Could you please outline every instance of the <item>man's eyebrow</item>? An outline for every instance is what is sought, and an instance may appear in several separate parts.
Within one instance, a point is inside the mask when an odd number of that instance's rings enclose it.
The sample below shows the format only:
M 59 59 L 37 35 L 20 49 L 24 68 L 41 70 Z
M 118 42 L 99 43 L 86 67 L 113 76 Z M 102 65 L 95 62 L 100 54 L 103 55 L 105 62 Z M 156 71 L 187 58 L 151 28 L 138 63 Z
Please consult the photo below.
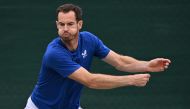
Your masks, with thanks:
M 64 24 L 66 23 L 62 22 L 58 21 L 58 23 L 63 24 Z M 69 22 L 67 23 L 66 24 L 73 23 L 75 22 Z
M 65 24 L 63 22 L 57 21 L 58 23 Z

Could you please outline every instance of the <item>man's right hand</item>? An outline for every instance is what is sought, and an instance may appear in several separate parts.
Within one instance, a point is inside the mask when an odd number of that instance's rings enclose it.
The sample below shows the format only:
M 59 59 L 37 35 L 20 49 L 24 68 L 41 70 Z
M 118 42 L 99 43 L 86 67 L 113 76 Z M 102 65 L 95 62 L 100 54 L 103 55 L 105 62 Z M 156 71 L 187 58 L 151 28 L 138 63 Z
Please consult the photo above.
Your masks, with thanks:
M 137 86 L 141 87 L 146 85 L 150 78 L 151 77 L 150 74 L 136 74 L 128 76 L 131 78 L 131 85 L 136 86 Z

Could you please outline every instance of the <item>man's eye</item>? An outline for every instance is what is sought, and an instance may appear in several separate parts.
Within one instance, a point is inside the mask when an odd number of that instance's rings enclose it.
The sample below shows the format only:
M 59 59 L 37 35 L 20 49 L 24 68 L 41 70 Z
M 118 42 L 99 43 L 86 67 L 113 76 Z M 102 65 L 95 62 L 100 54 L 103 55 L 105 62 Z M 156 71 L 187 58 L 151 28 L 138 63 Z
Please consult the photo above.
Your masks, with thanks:
M 73 23 L 69 23 L 68 26 L 70 26 L 75 25 Z
M 60 26 L 64 26 L 66 24 L 60 23 Z

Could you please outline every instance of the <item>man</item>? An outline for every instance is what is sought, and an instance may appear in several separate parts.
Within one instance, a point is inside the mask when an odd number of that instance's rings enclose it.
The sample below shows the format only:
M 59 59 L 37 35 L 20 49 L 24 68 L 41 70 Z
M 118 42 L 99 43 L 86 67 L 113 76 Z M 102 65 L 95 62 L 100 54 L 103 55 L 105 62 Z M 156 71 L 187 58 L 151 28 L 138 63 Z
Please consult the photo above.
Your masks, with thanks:
M 82 18 L 82 12 L 81 8 L 72 4 L 65 4 L 57 8 L 57 19 L 56 23 L 58 31 L 59 37 L 53 40 L 48 46 L 43 58 L 40 72 L 38 81 L 30 97 L 29 98 L 25 109 L 80 109 L 80 96 L 83 85 L 93 89 L 110 89 L 125 86 L 145 86 L 149 80 L 150 76 L 149 74 L 136 74 L 132 75 L 116 76 L 100 74 L 96 74 L 89 72 L 93 56 L 99 57 L 102 60 L 116 68 L 117 70 L 127 72 L 156 72 L 163 71 L 169 67 L 167 66 L 171 63 L 169 59 L 159 58 L 148 61 L 140 61 L 128 56 L 123 56 L 116 53 L 105 46 L 101 40 L 90 32 L 79 32 L 82 27 L 83 23 Z

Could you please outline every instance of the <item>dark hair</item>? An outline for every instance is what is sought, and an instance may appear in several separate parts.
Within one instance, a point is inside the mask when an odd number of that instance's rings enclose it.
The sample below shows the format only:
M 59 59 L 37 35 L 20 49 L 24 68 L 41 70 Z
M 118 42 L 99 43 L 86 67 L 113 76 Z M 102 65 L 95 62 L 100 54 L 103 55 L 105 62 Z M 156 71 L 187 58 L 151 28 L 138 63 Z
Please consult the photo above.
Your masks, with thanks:
M 62 12 L 67 13 L 71 11 L 74 11 L 75 15 L 77 21 L 82 20 L 82 9 L 80 7 L 73 4 L 64 4 L 60 6 L 57 8 L 57 16 L 59 12 Z

